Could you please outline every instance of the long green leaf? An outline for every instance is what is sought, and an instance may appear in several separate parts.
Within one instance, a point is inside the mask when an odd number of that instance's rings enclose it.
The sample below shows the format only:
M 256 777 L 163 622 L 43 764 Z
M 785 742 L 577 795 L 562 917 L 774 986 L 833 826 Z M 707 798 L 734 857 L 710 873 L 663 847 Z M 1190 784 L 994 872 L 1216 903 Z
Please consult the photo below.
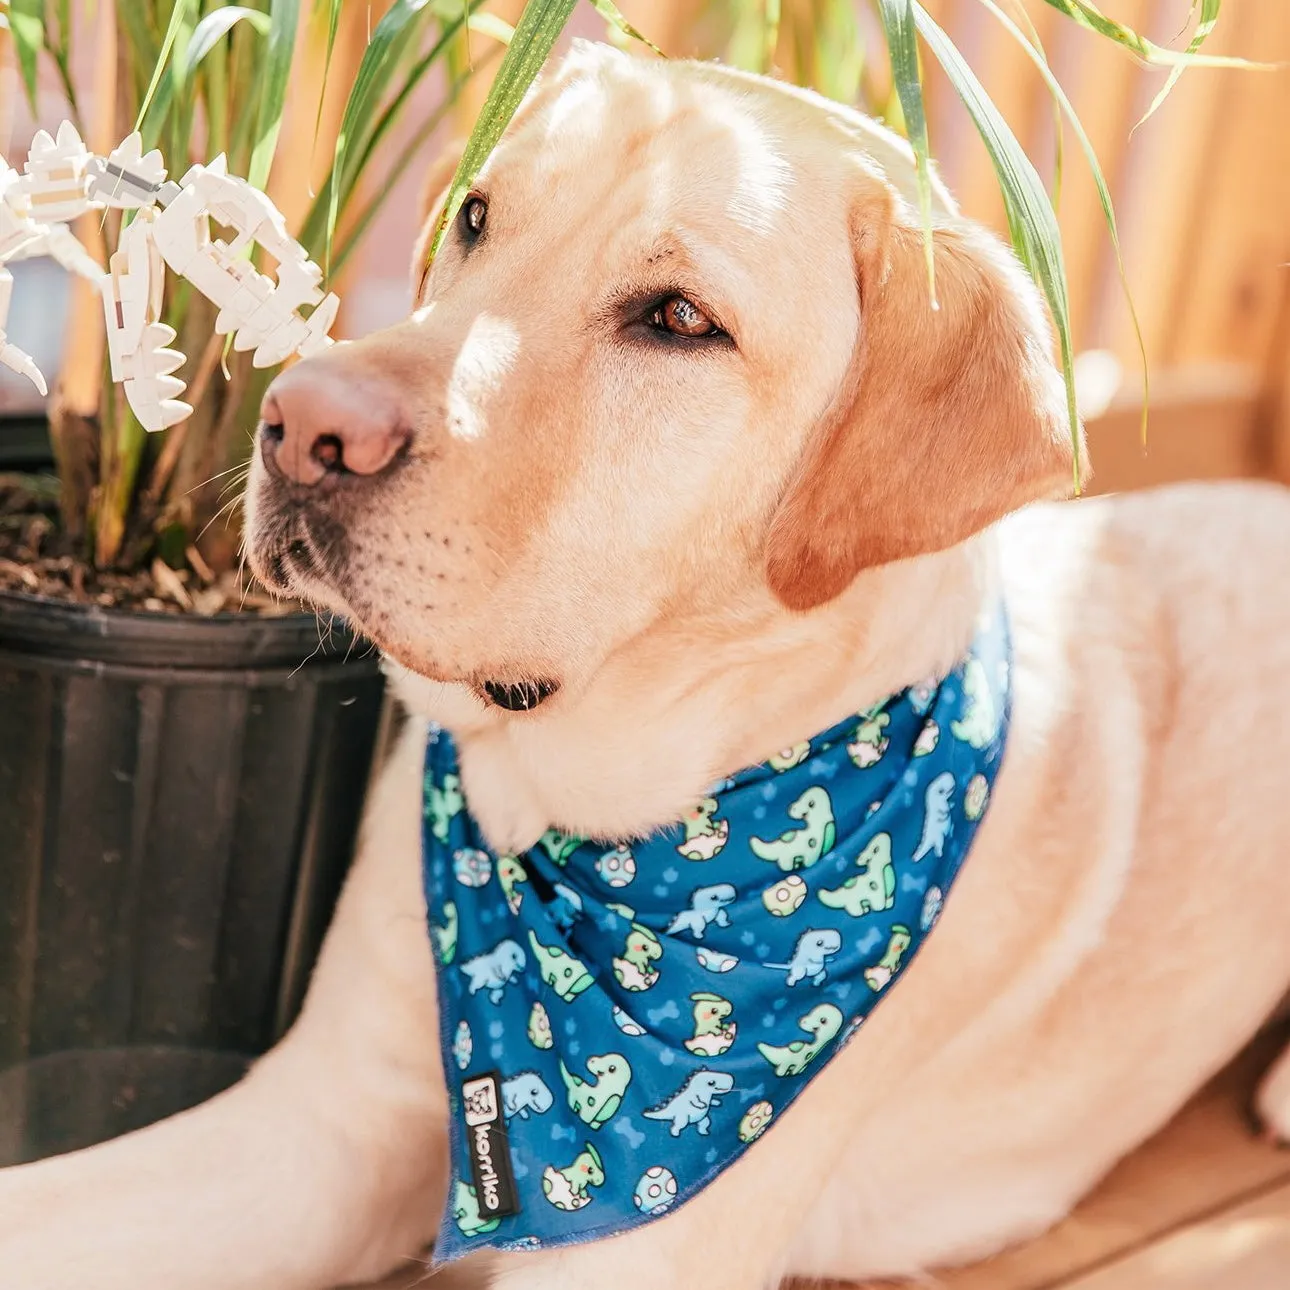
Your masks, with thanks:
M 862 31 L 856 6 L 852 0 L 817 0 L 814 16 L 816 39 L 816 88 L 826 96 L 845 103 L 855 103 L 859 97 L 866 58 L 866 33 Z
M 214 10 L 197 23 L 184 50 L 178 51 L 178 43 L 167 74 L 159 85 L 143 125 L 145 146 L 151 146 L 169 116 L 172 104 L 191 94 L 190 87 L 198 68 L 239 22 L 245 22 L 262 36 L 269 34 L 270 18 L 266 13 L 245 6 L 229 4 Z
M 1219 18 L 1222 0 L 1201 0 L 1199 20 L 1186 52 L 1190 56 L 1195 56 L 1205 41 L 1212 32 Z M 1178 63 L 1170 72 L 1166 81 L 1138 123 L 1140 125 L 1153 115 L 1156 110 L 1161 106 L 1178 81 L 1186 67 L 1185 63 Z
M 327 227 L 335 182 L 338 210 L 345 208 L 373 155 L 401 115 L 424 76 L 439 61 L 449 61 L 450 84 L 437 107 L 417 131 L 414 146 L 419 147 L 430 135 L 425 125 L 439 122 L 453 105 L 461 89 L 479 68 L 498 56 L 496 47 L 490 49 L 471 67 L 464 66 L 459 74 L 452 73 L 451 58 L 455 38 L 464 26 L 459 11 L 442 25 L 433 47 L 410 67 L 397 91 L 365 133 L 360 133 L 359 147 L 347 146 L 341 155 L 341 171 L 333 170 L 322 196 L 313 202 L 299 238 L 313 256 L 323 258 L 329 273 L 338 272 L 354 247 L 359 229 L 367 227 L 393 186 L 393 176 L 388 174 L 339 252 L 333 253 L 331 242 L 335 230 Z M 492 15 L 473 12 L 485 0 L 466 0 L 467 25 L 506 46 L 514 35 L 513 27 Z M 411 143 L 405 147 L 393 172 L 400 175 L 412 161 Z
M 626 38 L 643 44 L 660 57 L 665 57 L 663 51 L 629 22 L 613 0 L 591 0 L 591 4 L 610 26 Z M 777 5 L 779 0 L 773 0 Z
M 337 138 L 327 191 L 324 232 L 324 266 L 329 267 L 333 240 L 341 206 L 345 176 L 351 150 L 355 150 L 370 123 L 385 89 L 390 71 L 410 44 L 418 40 L 422 24 L 435 15 L 427 0 L 396 0 L 373 32 L 358 69 L 346 104 Z M 459 17 L 454 30 L 459 30 L 463 20 Z
M 572 13 L 576 0 L 528 0 L 470 137 L 450 187 L 427 257 L 427 265 L 433 262 L 447 229 L 456 215 L 468 191 L 543 65 Z
M 282 120 L 288 82 L 293 58 L 300 6 L 300 0 L 271 0 L 268 45 L 256 121 L 256 133 L 247 175 L 248 182 L 257 189 L 265 189 L 272 167 Z
M 1077 492 L 1080 486 L 1079 420 L 1075 392 L 1068 290 L 1061 240 L 1056 218 L 1043 181 L 997 108 L 948 36 L 915 0 L 913 12 L 917 28 L 930 52 L 937 59 L 967 109 L 987 149 L 1000 183 L 1014 247 L 1047 299 L 1058 336 L 1074 455 L 1074 479 Z
M 1139 351 L 1143 380 L 1142 432 L 1145 440 L 1149 401 L 1149 373 L 1145 343 L 1127 278 L 1112 197 L 1094 148 L 1071 102 L 1041 53 L 994 0 L 979 0 L 1021 45 L 1036 66 L 1073 131 L 1083 151 L 1095 183 L 1114 253 L 1122 288 L 1131 319 Z
M 241 5 L 225 4 L 206 15 L 195 27 L 184 60 L 176 59 L 176 65 L 181 77 L 181 84 L 190 79 L 198 67 L 222 39 L 226 37 L 237 23 L 246 22 L 262 36 L 270 34 L 271 18 L 264 12 Z
M 45 43 L 45 25 L 43 13 L 43 0 L 11 0 L 9 8 L 9 25 L 29 104 L 34 115 L 38 112 L 37 93 L 38 56 Z
M 1064 169 L 1064 117 L 1061 105 L 1055 96 L 1049 96 L 1053 98 L 1054 133 L 1054 154 L 1051 198 L 1054 209 L 1059 209 Z M 1028 13 L 1023 0 L 1008 0 L 1008 12 L 1025 36 L 1035 53 L 1048 65 L 1047 57 L 1038 29 Z
M 761 70 L 768 73 L 773 67 L 777 48 L 778 48 L 782 18 L 782 0 L 764 0 L 764 29 L 761 62 Z
M 191 22 L 195 13 L 193 0 L 175 0 L 160 49 L 155 60 L 150 81 L 141 103 L 135 125 L 136 131 L 141 128 L 159 86 L 168 68 L 171 53 L 181 29 Z M 130 0 L 124 0 L 128 7 Z
M 397 158 L 383 175 L 383 183 L 364 208 L 349 224 L 343 244 L 336 250 L 331 266 L 333 274 L 339 274 L 408 167 L 423 154 L 421 150 L 453 106 L 460 91 L 480 70 L 498 56 L 498 50 L 489 50 L 456 82 L 451 85 L 437 106 L 418 127 L 412 137 L 403 145 Z
M 932 191 L 929 142 L 919 63 L 916 31 L 911 0 L 878 0 L 878 7 L 888 46 L 893 81 L 899 97 L 906 133 L 914 153 L 930 296 L 934 308 L 936 303 L 935 271 L 932 226 Z
M 71 23 L 70 0 L 51 0 L 56 17 L 58 32 L 57 42 L 49 38 L 48 22 L 46 26 L 46 37 L 49 49 L 59 75 L 63 90 L 73 117 L 79 122 L 79 111 L 76 92 L 71 70 Z
M 1148 65 L 1174 67 L 1178 66 L 1235 67 L 1264 70 L 1273 70 L 1274 65 L 1227 56 L 1202 54 L 1191 50 L 1184 52 L 1161 46 L 1143 37 L 1131 28 L 1109 18 L 1089 0 L 1044 0 L 1047 4 L 1083 26 L 1115 42 Z
M 316 3 L 327 3 L 329 7 L 328 16 L 328 26 L 322 82 L 320 88 L 315 122 L 312 148 L 316 148 L 321 126 L 327 88 L 343 0 L 316 0 Z

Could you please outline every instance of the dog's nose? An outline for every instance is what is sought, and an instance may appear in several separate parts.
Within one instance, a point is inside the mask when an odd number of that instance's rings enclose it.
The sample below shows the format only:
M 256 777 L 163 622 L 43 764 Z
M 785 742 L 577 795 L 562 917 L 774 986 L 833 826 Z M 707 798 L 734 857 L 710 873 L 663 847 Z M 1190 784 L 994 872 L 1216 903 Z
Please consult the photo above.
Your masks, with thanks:
M 392 395 L 337 363 L 332 363 L 324 356 L 297 363 L 272 381 L 261 405 L 260 448 L 266 465 L 299 485 L 316 486 L 328 477 L 341 475 L 372 476 L 388 467 L 411 437 Z

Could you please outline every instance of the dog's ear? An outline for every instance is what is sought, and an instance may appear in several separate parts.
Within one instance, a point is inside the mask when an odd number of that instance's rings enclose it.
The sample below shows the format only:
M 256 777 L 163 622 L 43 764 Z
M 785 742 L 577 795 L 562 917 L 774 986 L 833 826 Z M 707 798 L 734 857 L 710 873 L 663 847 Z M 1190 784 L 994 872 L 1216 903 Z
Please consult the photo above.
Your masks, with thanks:
M 930 303 L 924 241 L 916 219 L 885 182 L 867 172 L 851 211 L 851 231 L 861 321 L 853 361 L 839 396 L 815 432 L 771 522 L 764 563 L 770 588 L 787 607 L 806 611 L 838 595 L 867 567 L 949 547 L 1029 501 L 1069 492 L 1073 480 L 1072 449 L 1063 383 L 1051 357 L 1051 332 L 1037 292 L 1013 255 L 986 231 L 961 221 L 934 233 L 937 310 Z
M 421 230 L 415 244 L 411 269 L 414 289 L 422 279 L 431 242 L 448 190 L 464 152 L 465 140 L 459 139 L 446 145 L 429 168 L 422 185 L 419 207 Z

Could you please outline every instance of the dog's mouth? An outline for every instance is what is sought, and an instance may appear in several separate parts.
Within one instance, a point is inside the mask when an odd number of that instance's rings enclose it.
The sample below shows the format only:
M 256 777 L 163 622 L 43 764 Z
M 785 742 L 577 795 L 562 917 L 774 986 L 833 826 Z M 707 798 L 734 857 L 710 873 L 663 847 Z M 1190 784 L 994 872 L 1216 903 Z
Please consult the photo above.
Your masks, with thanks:
M 340 526 L 318 521 L 312 526 L 304 515 L 297 513 L 288 520 L 275 525 L 255 542 L 251 552 L 252 567 L 260 581 L 273 593 L 310 599 L 310 588 L 329 587 L 336 584 L 337 567 L 342 560 L 343 531 Z

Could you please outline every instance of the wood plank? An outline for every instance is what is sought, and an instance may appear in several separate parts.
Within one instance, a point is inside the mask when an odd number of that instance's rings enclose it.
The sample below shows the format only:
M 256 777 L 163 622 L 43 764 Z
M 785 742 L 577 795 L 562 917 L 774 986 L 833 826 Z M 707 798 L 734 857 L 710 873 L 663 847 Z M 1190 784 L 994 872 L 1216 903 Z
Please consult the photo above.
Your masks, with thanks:
M 1266 474 L 1266 453 L 1261 446 L 1258 420 L 1260 387 L 1259 373 L 1249 366 L 1211 365 L 1173 373 L 1156 373 L 1146 448 L 1142 445 L 1140 429 L 1140 395 L 1129 393 L 1117 397 L 1104 415 L 1090 420 L 1086 426 L 1093 475 L 1088 489 L 1091 494 L 1112 492 L 1189 479 L 1222 479 Z
M 1283 297 L 1277 334 L 1265 372 L 1265 379 L 1259 419 L 1259 432 L 1270 476 L 1290 485 L 1290 275 L 1286 275 L 1283 284 Z
M 1147 81 L 1146 73 L 1122 50 L 1112 42 L 1066 22 L 1050 50 L 1050 60 L 1090 140 L 1117 205 L 1123 190 L 1124 164 L 1134 117 L 1133 109 Z M 1121 291 L 1109 237 L 1094 180 L 1077 142 L 1068 128 L 1059 213 L 1068 278 L 1071 314 L 1077 351 L 1092 344 L 1093 311 L 1107 292 L 1117 297 Z M 1115 17 L 1137 31 L 1144 25 L 1154 0 L 1126 0 L 1116 8 Z
M 1267 362 L 1277 323 L 1286 263 L 1290 258 L 1290 149 L 1285 128 L 1290 118 L 1290 75 L 1280 71 L 1221 73 L 1230 80 L 1228 108 L 1221 122 L 1221 146 L 1214 150 L 1206 167 L 1203 211 L 1195 226 L 1191 244 L 1174 269 L 1182 286 L 1174 328 L 1165 351 L 1166 361 L 1181 364 L 1202 359 L 1250 362 L 1260 366 Z M 1290 61 L 1290 4 L 1268 4 L 1253 0 L 1238 0 L 1232 7 L 1231 48 L 1266 61 Z
M 1189 1226 L 1150 1247 L 1091 1274 L 1061 1284 L 1068 1290 L 1201 1290 L 1284 1290 L 1290 1280 L 1290 1185 L 1283 1185 L 1246 1203 Z
M 1167 1128 L 1122 1163 L 1066 1220 L 1040 1239 L 977 1266 L 937 1277 L 941 1290 L 1044 1290 L 1137 1248 L 1229 1204 L 1241 1202 L 1272 1185 L 1290 1181 L 1290 1156 L 1254 1135 L 1248 1111 L 1255 1085 L 1286 1040 L 1284 1026 L 1261 1036 L 1235 1063 L 1215 1079 Z M 1155 1284 L 1145 1278 L 1133 1283 L 1134 1290 L 1146 1290 Z
M 1192 71 L 1183 76 L 1165 105 L 1133 135 L 1123 161 L 1124 180 L 1119 207 L 1126 264 L 1151 363 L 1160 366 L 1186 286 L 1185 260 L 1193 241 L 1221 141 L 1225 96 L 1231 91 L 1235 71 Z M 1101 302 L 1091 330 L 1096 342 L 1110 347 L 1126 364 L 1136 363 L 1136 343 L 1126 311 L 1113 304 L 1108 294 Z M 1187 21 L 1189 0 L 1159 0 L 1147 34 L 1158 40 L 1172 41 Z M 1228 0 L 1214 41 L 1216 50 L 1229 37 L 1244 0 Z M 1155 72 L 1146 81 L 1130 116 L 1140 116 L 1163 81 L 1163 73 Z

